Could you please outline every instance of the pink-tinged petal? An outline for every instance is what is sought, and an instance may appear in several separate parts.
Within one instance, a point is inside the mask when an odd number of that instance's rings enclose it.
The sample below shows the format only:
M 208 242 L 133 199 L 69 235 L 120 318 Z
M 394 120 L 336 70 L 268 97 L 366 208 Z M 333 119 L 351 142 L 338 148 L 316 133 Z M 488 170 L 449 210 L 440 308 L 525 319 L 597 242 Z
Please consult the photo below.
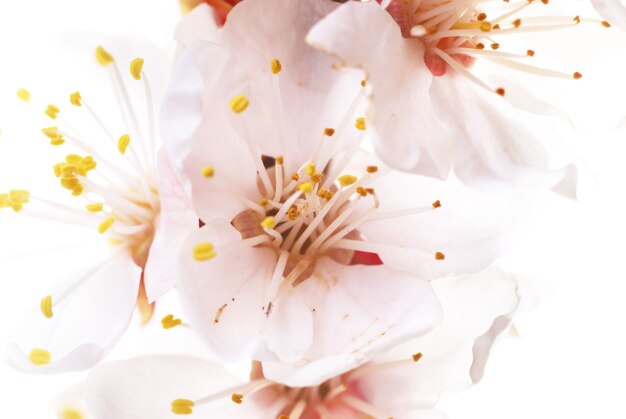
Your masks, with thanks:
M 265 341 L 267 348 L 279 358 L 281 362 L 292 362 L 300 360 L 311 345 L 314 337 L 313 332 L 313 318 L 311 310 L 296 291 L 290 289 L 281 299 L 277 301 L 268 318 L 267 325 L 263 333 L 263 340 Z
M 372 87 L 371 107 L 368 113 L 368 129 L 377 152 L 386 163 L 403 170 L 412 170 L 423 174 L 444 178 L 448 175 L 451 165 L 449 150 L 451 146 L 447 130 L 438 121 L 438 117 L 428 105 L 429 91 L 433 78 L 424 64 L 424 46 L 419 42 L 403 38 L 398 25 L 389 14 L 374 1 L 366 2 L 350 2 L 343 5 L 316 25 L 307 36 L 307 43 L 337 57 L 341 66 L 362 68 L 365 72 L 367 81 Z
M 428 283 L 412 276 L 383 266 L 341 265 L 328 258 L 318 260 L 313 276 L 295 288 L 313 313 L 314 329 L 314 341 L 302 361 L 290 365 L 282 363 L 264 363 L 264 370 L 267 377 L 291 386 L 317 385 L 327 379 L 363 364 L 377 354 L 409 338 L 417 336 L 429 331 L 440 321 L 441 313 L 439 302 Z
M 276 263 L 276 254 L 267 248 L 255 248 L 241 245 L 228 251 L 228 246 L 241 242 L 239 232 L 232 227 L 228 221 L 215 219 L 208 222 L 204 227 L 190 234 L 183 245 L 179 265 L 179 292 L 192 327 L 202 335 L 219 355 L 228 360 L 241 360 L 247 357 L 252 357 L 259 349 L 263 330 L 266 323 L 266 289 L 270 282 Z M 199 261 L 193 258 L 193 248 L 200 243 L 210 243 L 214 246 L 216 255 L 211 260 Z
M 373 216 L 409 208 L 424 208 L 418 213 L 368 221 L 358 227 L 365 241 L 371 243 L 367 251 L 375 252 L 387 266 L 413 273 L 423 279 L 432 279 L 447 275 L 468 273 L 485 268 L 504 252 L 512 241 L 519 223 L 531 208 L 529 198 L 503 188 L 497 195 L 471 189 L 452 178 L 444 182 L 435 179 L 393 171 L 389 171 L 372 183 L 381 204 Z M 437 257 L 438 252 L 443 255 L 443 260 Z M 441 205 L 434 209 L 433 205 Z
M 14 338 L 7 348 L 6 357 L 10 365 L 21 371 L 36 373 L 55 373 L 89 368 L 101 360 L 111 349 L 127 328 L 135 308 L 141 274 L 141 269 L 135 265 L 130 255 L 124 253 L 117 256 L 95 272 L 83 283 L 56 306 L 52 306 L 53 318 L 46 318 L 38 308 L 33 310 L 26 322 L 18 330 Z M 33 349 L 41 349 L 47 351 L 50 356 L 49 362 L 36 365 L 29 358 Z M 52 302 L 68 288 L 64 287 L 52 292 Z
M 157 156 L 157 177 L 161 207 L 161 212 L 155 228 L 155 235 L 149 253 L 145 269 L 144 276 L 146 291 L 149 302 L 153 302 L 176 285 L 176 273 L 178 258 L 178 251 L 188 233 L 198 227 L 198 218 L 186 193 L 183 185 L 171 164 L 165 150 L 161 150 Z
M 626 29 L 626 7 L 621 0 L 591 0 L 594 7 L 604 18 L 608 19 L 610 23 L 618 26 L 623 29 Z
M 448 77 L 434 80 L 430 92 L 430 103 L 439 116 L 440 120 L 454 131 L 459 143 L 454 150 L 455 172 L 459 178 L 473 185 L 500 180 L 519 186 L 531 186 L 552 187 L 559 184 L 565 177 L 571 179 L 571 170 L 566 167 L 551 167 L 550 154 L 560 155 L 566 152 L 565 142 L 555 133 L 550 137 L 540 133 L 552 130 L 550 121 L 534 118 L 532 114 L 541 110 L 555 116 L 564 117 L 551 107 L 545 106 L 534 106 L 536 101 L 528 98 L 529 94 L 515 95 L 521 90 L 513 84 L 506 96 L 513 97 L 511 104 L 499 96 L 474 85 L 471 81 L 458 75 L 452 74 Z M 532 111 L 527 112 L 518 107 L 530 107 Z M 548 153 L 551 149 L 559 153 Z
M 168 356 L 150 356 L 128 360 L 105 363 L 92 370 L 87 379 L 85 393 L 87 406 L 96 419 L 145 419 L 169 419 L 179 417 L 171 412 L 171 402 L 177 399 L 196 400 L 208 395 L 219 392 L 240 384 L 240 380 L 230 374 L 219 365 L 193 358 Z M 252 398 L 239 405 L 232 402 L 229 395 L 213 402 L 193 407 L 193 417 L 206 417 L 224 419 L 236 417 L 271 417 L 270 412 Z
M 287 168 L 291 171 L 310 158 L 326 127 L 336 128 L 359 89 L 362 76 L 356 72 L 352 74 L 330 71 L 335 60 L 326 54 L 305 44 L 305 37 L 313 25 L 337 7 L 335 3 L 323 0 L 303 0 L 295 2 L 286 2 L 282 0 L 252 0 L 241 4 L 232 11 L 221 34 L 221 44 L 231 51 L 246 51 L 237 55 L 238 60 L 248 73 L 256 100 L 261 100 L 267 114 L 266 118 L 276 127 L 278 123 L 278 98 L 275 92 L 274 81 L 279 81 L 287 140 L 277 141 L 279 133 L 274 129 L 269 139 L 259 135 L 256 141 L 263 143 L 264 154 L 289 156 L 293 161 L 286 160 Z M 272 75 L 270 63 L 272 59 L 279 59 L 282 69 L 278 75 Z
M 400 408 L 428 408 L 434 406 L 442 392 L 454 392 L 466 388 L 480 379 L 492 347 L 496 340 L 508 327 L 520 301 L 515 275 L 494 268 L 476 274 L 433 281 L 432 285 L 443 306 L 444 318 L 440 325 L 425 335 L 397 347 L 376 362 L 407 357 L 420 351 L 424 356 L 417 362 L 393 368 L 380 369 L 363 375 L 359 378 L 358 387 L 375 406 L 385 406 L 394 414 Z
M 175 29 L 174 38 L 184 50 L 194 41 L 199 40 L 213 42 L 218 39 L 218 27 L 215 19 L 213 10 L 206 4 L 200 4 L 187 14 L 182 17 Z

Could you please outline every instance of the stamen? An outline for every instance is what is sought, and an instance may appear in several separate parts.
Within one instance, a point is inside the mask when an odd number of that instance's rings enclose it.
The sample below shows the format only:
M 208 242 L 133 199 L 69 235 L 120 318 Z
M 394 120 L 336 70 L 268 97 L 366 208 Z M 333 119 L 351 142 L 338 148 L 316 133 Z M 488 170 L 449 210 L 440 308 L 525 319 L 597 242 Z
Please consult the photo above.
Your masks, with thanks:
M 40 304 L 40 308 L 43 315 L 47 318 L 52 318 L 53 316 L 52 303 L 52 296 L 48 295 L 41 300 Z
M 443 260 L 445 259 L 445 255 L 441 252 L 439 252 L 439 251 L 435 253 L 435 259 L 438 260 Z
M 192 408 L 196 405 L 193 401 L 186 399 L 177 399 L 171 402 L 171 410 L 174 414 L 183 415 L 188 415 L 194 413 Z
M 95 57 L 98 63 L 104 67 L 105 67 L 112 63 L 114 60 L 111 54 L 108 53 L 102 46 L 98 46 L 96 49 L 95 53 Z
M 358 118 L 357 118 L 355 123 L 355 127 L 360 130 L 364 130 L 366 129 L 365 118 L 361 117 L 360 117 Z
M 125 134 L 120 137 L 118 141 L 117 146 L 118 151 L 122 154 L 125 154 L 127 148 L 130 143 L 130 136 L 127 134 Z
M 31 97 L 31 96 L 30 92 L 26 89 L 24 88 L 20 88 L 16 93 L 18 98 L 25 102 L 29 102 Z
M 277 59 L 273 59 L 271 62 L 271 69 L 273 74 L 276 75 L 282 70 L 282 66 L 280 61 Z
M 194 259 L 197 261 L 207 261 L 213 259 L 216 255 L 215 249 L 213 243 L 204 242 L 206 243 L 201 243 L 194 246 L 192 251 Z
M 201 171 L 202 175 L 207 178 L 211 178 L 214 176 L 215 170 L 214 172 L 214 167 L 209 165 L 202 168 Z
M 115 220 L 113 217 L 109 217 L 101 223 L 98 227 L 98 232 L 101 234 L 105 233 L 110 227 L 114 224 Z
M 245 96 L 241 95 L 236 95 L 230 102 L 230 106 L 232 110 L 232 111 L 238 114 L 246 110 L 249 104 L 249 101 Z
M 180 319 L 174 318 L 173 314 L 167 314 L 161 321 L 163 329 L 170 329 L 183 324 L 182 320 Z
M 44 349 L 35 348 L 30 351 L 29 358 L 33 365 L 38 366 L 48 365 L 51 361 L 51 356 L 50 352 Z
M 130 64 L 130 72 L 133 78 L 137 80 L 141 80 L 142 69 L 144 64 L 144 59 L 139 57 L 134 59 L 133 59 Z
M 70 103 L 75 106 L 79 106 L 78 107 L 82 106 L 82 99 L 81 95 L 78 91 L 73 93 L 70 96 Z
M 44 113 L 52 119 L 57 119 L 59 112 L 60 114 L 60 109 L 56 106 L 50 103 L 44 111 Z

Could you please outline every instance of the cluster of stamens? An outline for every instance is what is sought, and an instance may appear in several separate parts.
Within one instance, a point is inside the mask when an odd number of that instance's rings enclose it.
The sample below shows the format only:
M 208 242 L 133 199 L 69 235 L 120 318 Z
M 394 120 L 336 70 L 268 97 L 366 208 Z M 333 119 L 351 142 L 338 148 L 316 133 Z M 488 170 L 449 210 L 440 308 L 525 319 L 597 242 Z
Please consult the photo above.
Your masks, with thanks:
M 409 10 L 409 2 L 387 1 L 389 11 L 399 24 L 404 36 L 421 39 L 426 48 L 425 63 L 434 76 L 443 76 L 449 67 L 481 86 L 504 96 L 506 91 L 503 87 L 492 88 L 468 70 L 476 59 L 480 58 L 501 66 L 528 73 L 551 77 L 570 79 L 580 79 L 583 75 L 577 71 L 568 73 L 546 69 L 523 63 L 518 60 L 535 57 L 536 51 L 531 49 L 517 53 L 503 51 L 501 42 L 494 39 L 502 36 L 533 32 L 542 32 L 571 27 L 584 23 L 595 23 L 607 28 L 611 26 L 607 21 L 583 19 L 579 16 L 567 17 L 556 16 L 536 17 L 520 17 L 520 13 L 529 6 L 536 4 L 548 5 L 550 0 L 523 0 L 515 2 L 508 0 L 503 0 L 500 9 L 492 2 L 472 0 L 421 0 L 415 10 Z M 487 12 L 492 9 L 496 17 L 491 17 Z

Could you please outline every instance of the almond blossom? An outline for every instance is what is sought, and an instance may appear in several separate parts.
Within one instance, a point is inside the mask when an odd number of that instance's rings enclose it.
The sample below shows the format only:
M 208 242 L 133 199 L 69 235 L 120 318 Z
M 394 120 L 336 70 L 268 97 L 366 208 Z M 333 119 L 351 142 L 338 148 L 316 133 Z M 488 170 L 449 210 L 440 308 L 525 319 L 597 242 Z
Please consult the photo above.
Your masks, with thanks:
M 560 193 L 572 196 L 575 192 L 577 169 L 567 161 L 554 159 L 570 151 L 550 125 L 545 126 L 544 116 L 564 116 L 544 98 L 537 99 L 526 89 L 511 80 L 511 76 L 522 73 L 553 78 L 566 89 L 575 89 L 577 80 L 584 76 L 576 69 L 557 70 L 532 63 L 541 59 L 541 44 L 525 45 L 524 35 L 536 32 L 547 38 L 553 31 L 591 24 L 599 30 L 611 26 L 608 22 L 575 15 L 563 16 L 550 11 L 553 2 L 539 1 L 414 0 L 410 1 L 393 1 L 347 2 L 314 27 L 308 37 L 310 44 L 335 56 L 340 67 L 357 67 L 363 69 L 372 88 L 368 115 L 372 130 L 371 134 L 377 151 L 385 162 L 395 168 L 441 178 L 447 177 L 451 170 L 465 181 L 475 185 L 498 181 L 521 185 L 557 187 Z
M 197 225 L 197 218 L 180 187 L 175 171 L 170 168 L 166 154 L 156 154 L 159 138 L 156 127 L 154 95 L 148 74 L 158 65 L 156 52 L 146 51 L 155 61 L 127 57 L 129 52 L 121 49 L 116 54 L 98 45 L 93 51 L 101 72 L 110 76 L 117 103 L 112 104 L 79 91 L 69 92 L 66 104 L 42 106 L 51 125 L 43 127 L 41 137 L 66 156 L 60 161 L 54 161 L 53 174 L 65 191 L 60 200 L 49 199 L 26 190 L 12 190 L 0 196 L 0 207 L 19 214 L 91 229 L 95 240 L 108 246 L 107 254 L 92 266 L 82 268 L 80 260 L 66 261 L 68 272 L 65 280 L 52 288 L 18 329 L 6 352 L 7 361 L 17 369 L 30 372 L 49 373 L 88 368 L 105 356 L 127 328 L 136 306 L 142 309 L 143 320 L 147 322 L 152 312 L 151 303 L 174 285 L 174 259 L 166 249 L 180 242 L 180 232 Z M 38 106 L 26 89 L 19 89 L 18 97 L 31 105 Z M 120 112 L 123 127 L 107 121 L 112 112 Z M 128 82 L 140 85 L 140 97 L 132 97 Z M 86 132 L 75 128 L 76 120 L 91 128 Z M 122 41 L 128 46 L 142 44 L 126 38 Z M 156 169 L 157 160 L 161 166 L 157 177 Z
M 361 364 L 384 349 L 428 331 L 441 320 L 440 306 L 427 280 L 480 270 L 501 254 L 508 229 L 524 206 L 517 200 L 475 192 L 453 181 L 444 182 L 388 169 L 372 155 L 360 150 L 369 123 L 359 111 L 368 86 L 353 72 L 331 72 L 332 58 L 306 46 L 303 39 L 313 24 L 337 6 L 324 0 L 306 0 L 285 3 L 277 0 L 247 0 L 232 10 L 216 42 L 192 42 L 182 57 L 163 106 L 165 144 L 175 168 L 180 168 L 191 183 L 193 205 L 205 226 L 190 233 L 181 250 L 178 287 L 189 323 L 224 360 L 252 358 L 266 362 L 266 377 L 293 386 L 314 385 Z M 355 254 L 375 254 L 381 260 L 375 267 L 354 263 Z
M 459 391 L 481 380 L 492 346 L 501 334 L 507 330 L 520 303 L 516 279 L 513 275 L 497 270 L 489 270 L 481 273 L 436 281 L 434 287 L 447 315 L 444 321 L 432 331 L 419 338 L 407 342 L 381 357 L 356 369 L 328 379 L 318 386 L 304 387 L 290 387 L 268 380 L 264 375 L 264 366 L 253 362 L 250 380 L 243 382 L 229 374 L 221 367 L 202 360 L 181 356 L 154 356 L 102 364 L 91 371 L 83 390 L 86 405 L 94 418 L 172 418 L 182 414 L 197 417 L 226 418 L 239 417 L 304 419 L 349 418 L 445 418 L 434 407 L 442 393 Z

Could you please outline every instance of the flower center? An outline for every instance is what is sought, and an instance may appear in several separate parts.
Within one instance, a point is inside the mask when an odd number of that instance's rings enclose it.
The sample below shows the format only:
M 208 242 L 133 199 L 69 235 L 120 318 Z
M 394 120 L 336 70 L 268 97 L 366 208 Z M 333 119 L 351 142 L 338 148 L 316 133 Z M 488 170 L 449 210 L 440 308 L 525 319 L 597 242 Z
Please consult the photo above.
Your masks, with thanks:
M 481 86 L 502 95 L 506 94 L 502 87 L 492 88 L 469 71 L 476 59 L 480 58 L 495 64 L 524 72 L 545 76 L 569 79 L 579 79 L 583 76 L 578 72 L 565 73 L 527 64 L 520 61 L 535 57 L 535 51 L 531 49 L 522 52 L 504 51 L 500 38 L 509 35 L 537 32 L 544 32 L 572 27 L 582 23 L 598 23 L 607 28 L 611 26 L 608 22 L 590 19 L 582 19 L 578 16 L 573 17 L 553 16 L 521 16 L 526 9 L 533 6 L 549 6 L 549 0 L 526 0 L 516 1 L 504 0 L 500 2 L 479 0 L 393 0 L 382 2 L 399 26 L 404 37 L 418 39 L 425 45 L 424 60 L 425 64 L 434 77 L 444 76 L 450 68 L 467 77 Z

